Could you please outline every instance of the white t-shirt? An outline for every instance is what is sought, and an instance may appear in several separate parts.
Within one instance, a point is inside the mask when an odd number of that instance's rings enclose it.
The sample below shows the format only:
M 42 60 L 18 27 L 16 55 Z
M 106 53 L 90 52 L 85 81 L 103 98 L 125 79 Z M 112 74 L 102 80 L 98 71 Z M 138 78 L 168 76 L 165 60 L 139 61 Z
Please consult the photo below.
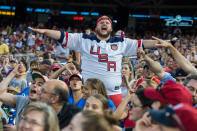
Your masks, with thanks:
M 28 46 L 34 46 L 35 44 L 35 35 L 31 35 L 33 36 L 28 36 Z
M 122 99 L 124 100 L 127 94 L 128 89 L 127 88 L 129 87 L 124 86 L 122 88 L 121 86 Z M 129 85 L 132 86 L 132 85 L 135 80 L 136 79 L 134 79 L 130 81 Z
M 128 38 L 118 37 L 112 37 L 107 41 L 99 41 L 95 35 L 88 35 L 80 33 L 69 33 L 65 32 L 65 33 L 61 32 L 61 36 L 60 41 L 63 45 L 64 47 L 68 47 L 70 50 L 74 50 L 81 53 L 81 58 L 82 62 L 81 64 L 82 74 L 84 82 L 89 78 L 97 78 L 103 81 L 105 85 L 107 92 L 108 96 L 109 95 L 121 94 L 121 90 L 120 85 L 122 80 L 121 77 L 121 69 L 122 57 L 125 56 L 132 56 L 137 54 L 137 51 L 138 47 L 142 46 L 142 41 L 140 40 L 133 40 Z
M 58 45 L 56 49 L 55 57 L 56 56 L 69 56 L 69 52 L 70 52 L 68 48 L 63 48 L 62 45 Z M 63 59 L 56 57 L 56 61 L 59 61 L 61 63 L 67 63 L 67 60 L 65 59 Z

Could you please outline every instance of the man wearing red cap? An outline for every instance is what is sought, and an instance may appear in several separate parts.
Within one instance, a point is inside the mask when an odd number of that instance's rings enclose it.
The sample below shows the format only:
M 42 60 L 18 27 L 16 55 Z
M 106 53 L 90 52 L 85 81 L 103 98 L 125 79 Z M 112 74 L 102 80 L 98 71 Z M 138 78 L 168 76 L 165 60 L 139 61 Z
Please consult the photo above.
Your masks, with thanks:
M 147 112 L 146 115 L 141 119 L 137 122 L 136 127 L 136 131 L 177 131 L 196 131 L 197 129 L 196 125 L 197 123 L 197 110 L 191 106 L 186 104 L 182 104 L 182 103 L 175 106 L 173 106 L 169 105 L 165 110 L 150 110 L 148 114 Z M 154 120 L 154 125 L 153 123 Z M 156 121 L 156 125 L 155 123 Z
M 151 48 L 157 46 L 157 41 L 153 40 L 133 40 L 128 38 L 118 37 L 111 37 L 112 27 L 112 22 L 110 18 L 106 16 L 101 16 L 97 21 L 95 30 L 97 35 L 90 35 L 79 33 L 70 33 L 62 31 L 51 30 L 45 29 L 36 29 L 28 27 L 33 31 L 44 34 L 49 37 L 53 38 L 57 40 L 61 43 L 64 48 L 68 47 L 69 49 L 74 50 L 82 54 L 82 63 L 81 67 L 82 71 L 82 75 L 85 82 L 89 78 L 97 78 L 101 79 L 104 83 L 106 87 L 107 92 L 110 97 L 114 102 L 117 107 L 121 101 L 122 95 L 121 97 L 121 92 L 120 85 L 122 80 L 121 77 L 121 62 L 123 56 L 129 56 L 136 55 L 139 47 Z

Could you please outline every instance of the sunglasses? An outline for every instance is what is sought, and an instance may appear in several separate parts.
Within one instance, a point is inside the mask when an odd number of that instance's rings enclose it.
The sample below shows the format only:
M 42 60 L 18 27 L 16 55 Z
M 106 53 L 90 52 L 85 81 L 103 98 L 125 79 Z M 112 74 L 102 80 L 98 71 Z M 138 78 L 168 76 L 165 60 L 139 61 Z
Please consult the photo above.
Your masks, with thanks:
M 142 105 L 136 105 L 130 101 L 127 106 L 128 106 L 129 111 L 130 110 L 134 108 L 139 108 L 137 107 L 141 108 L 144 106 Z

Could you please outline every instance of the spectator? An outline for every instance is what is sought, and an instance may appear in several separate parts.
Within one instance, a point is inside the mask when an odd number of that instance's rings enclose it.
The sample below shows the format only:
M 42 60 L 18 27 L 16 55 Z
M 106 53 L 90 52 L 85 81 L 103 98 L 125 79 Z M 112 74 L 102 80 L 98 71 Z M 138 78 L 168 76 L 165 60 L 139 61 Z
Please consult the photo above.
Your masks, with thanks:
M 32 59 L 35 61 L 39 61 L 39 57 L 41 56 L 41 51 L 37 49 L 35 51 L 35 55 Z
M 70 87 L 69 85 L 69 94 L 68 103 L 73 104 L 83 109 L 86 102 L 84 98 L 83 99 L 82 88 L 83 83 L 82 82 L 82 78 L 80 74 L 74 74 L 70 76 L 69 81 L 70 85 L 69 83 Z
M 26 59 L 22 57 L 22 58 L 19 63 L 19 67 L 18 70 L 19 74 L 16 75 L 14 79 L 10 82 L 8 90 L 15 94 L 19 93 L 24 90 L 27 86 L 26 76 L 26 72 L 27 72 L 29 67 L 28 63 Z
M 9 82 L 20 72 L 18 71 L 19 65 L 17 65 L 14 70 L 10 73 L 6 79 L 1 82 L 1 86 L 0 90 L 1 96 L 0 94 L 0 99 L 3 103 L 4 104 L 14 107 L 16 107 L 17 110 L 16 115 L 16 124 L 18 124 L 18 121 L 23 112 L 24 107 L 30 103 L 31 102 L 39 100 L 38 93 L 40 93 L 40 86 L 42 86 L 45 81 L 47 81 L 46 77 L 45 77 L 40 74 L 32 74 L 32 83 L 29 90 L 29 96 L 17 96 L 10 93 L 7 93 L 7 90 Z
M 86 101 L 85 105 L 84 110 L 89 110 L 94 111 L 100 114 L 105 114 L 106 111 L 109 111 L 109 104 L 107 98 L 100 94 L 95 94 L 90 96 L 89 96 L 87 100 Z
M 61 63 L 62 63 L 66 64 L 68 61 L 70 56 L 69 55 L 70 52 L 68 48 L 65 49 L 65 47 L 64 49 L 60 43 L 59 45 L 57 45 L 55 54 L 56 60 L 57 61 Z
M 34 131 L 60 131 L 58 123 L 58 120 L 55 111 L 48 105 L 44 103 L 39 102 L 35 102 L 30 104 L 25 107 L 24 112 L 19 122 L 17 129 L 17 131 L 31 130 Z
M 34 36 L 32 32 L 30 32 L 28 36 L 27 42 L 27 46 L 28 44 L 29 48 L 32 48 L 35 44 L 35 34 Z
M 185 78 L 184 85 L 185 86 L 189 89 L 192 95 L 193 103 L 193 105 L 196 105 L 197 103 L 197 73 L 192 73 L 190 74 Z
M 111 115 L 107 114 L 103 115 L 90 111 L 82 111 L 72 118 L 71 123 L 62 131 L 95 131 L 95 128 L 98 131 L 111 131 L 113 130 L 113 126 L 117 124 L 117 121 Z
M 54 75 L 52 74 L 61 68 L 60 64 L 56 62 L 57 63 L 52 64 L 50 68 L 50 72 L 49 76 Z
M 80 108 L 77 107 L 73 105 L 67 103 L 69 90 L 68 89 L 67 85 L 63 82 L 59 80 L 54 80 L 54 79 L 46 82 L 42 87 L 40 95 L 40 100 L 43 102 L 45 102 L 53 107 L 54 111 L 55 110 L 58 117 L 60 129 L 62 129 L 69 124 L 69 123 L 74 115 L 80 111 Z
M 9 49 L 8 44 L 7 46 L 4 42 L 4 38 L 2 37 L 1 36 L 0 43 L 0 55 L 7 55 L 9 53 Z
M 10 69 L 8 68 L 9 69 L 7 73 L 7 77 L 9 75 L 12 70 L 16 67 L 17 63 L 18 62 L 14 59 L 12 60 L 10 60 L 11 69 L 10 67 Z
M 84 99 L 86 99 L 90 96 L 94 94 L 101 94 L 106 97 L 109 103 L 109 108 L 114 111 L 115 111 L 116 107 L 118 107 L 118 105 L 115 106 L 111 99 L 107 96 L 106 89 L 104 84 L 101 80 L 94 78 L 89 78 L 85 83 L 82 89 L 82 91 Z
M 39 65 L 39 69 L 43 71 L 47 77 L 48 75 L 49 77 L 50 68 L 52 64 L 50 60 L 46 59 L 42 61 Z
M 150 110 L 150 115 L 152 119 L 153 120 L 159 123 L 159 130 L 157 131 L 170 131 L 168 130 L 175 131 L 179 131 L 177 130 L 186 131 L 196 131 L 197 129 L 194 125 L 196 125 L 197 119 L 196 117 L 197 113 L 196 109 L 186 104 L 182 104 L 182 103 L 172 107 L 173 106 L 168 106 L 165 110 L 161 111 Z M 139 127 L 139 129 L 143 129 L 145 127 Z M 142 126 L 142 123 L 138 122 L 140 123 L 138 124 Z M 143 126 L 147 126 L 146 124 Z M 152 123 L 148 124 L 151 125 L 151 124 Z M 166 115 L 167 114 L 169 115 Z M 185 117 L 186 116 L 188 117 Z
M 39 63 L 36 61 L 31 61 L 30 64 L 30 69 L 28 71 L 26 76 L 27 84 L 30 85 L 31 81 L 31 74 L 33 69 L 38 69 L 39 67 Z
M 158 86 L 158 88 L 157 89 L 151 88 L 146 88 L 144 91 L 144 95 L 148 98 L 154 100 L 153 105 L 152 103 L 152 108 L 156 110 L 161 109 L 167 106 L 167 104 L 176 105 L 180 103 L 185 103 L 192 106 L 192 96 L 188 89 L 186 88 L 182 85 L 173 81 L 169 80 L 170 81 L 165 82 L 163 86 Z
M 132 65 L 128 62 L 123 62 L 122 65 L 122 71 L 121 69 L 122 77 L 121 90 L 123 98 L 124 99 L 126 97 L 127 93 L 127 88 L 129 88 L 129 86 L 133 86 L 132 85 L 135 80 L 134 79 L 133 69 Z
M 120 88 L 121 80 L 121 60 L 123 56 L 127 56 L 136 55 L 138 47 L 142 47 L 142 41 L 132 40 L 128 38 L 119 37 L 111 37 L 112 27 L 112 22 L 110 18 L 106 16 L 101 16 L 97 21 L 95 30 L 97 35 L 90 35 L 78 33 L 71 33 L 60 31 L 54 30 L 40 29 L 36 29 L 29 27 L 32 31 L 39 33 L 44 34 L 54 39 L 59 41 L 65 48 L 67 47 L 71 50 L 75 50 L 76 52 L 80 52 L 82 57 L 82 75 L 85 82 L 89 78 L 98 78 L 102 80 L 105 84 L 108 95 L 110 95 L 112 100 L 118 106 L 121 102 L 122 97 Z M 151 48 L 157 46 L 157 41 L 151 40 L 144 40 L 143 42 L 145 48 Z M 99 70 L 96 69 L 99 68 Z

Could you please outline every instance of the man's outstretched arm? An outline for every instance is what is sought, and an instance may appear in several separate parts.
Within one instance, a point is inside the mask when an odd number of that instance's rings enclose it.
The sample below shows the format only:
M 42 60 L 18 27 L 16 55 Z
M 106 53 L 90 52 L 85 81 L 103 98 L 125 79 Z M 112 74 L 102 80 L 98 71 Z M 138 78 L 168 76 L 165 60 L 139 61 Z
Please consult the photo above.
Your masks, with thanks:
M 156 40 L 143 40 L 144 49 L 145 48 L 156 48 L 158 44 L 158 41 Z
M 165 72 L 163 70 L 162 66 L 160 65 L 161 64 L 151 59 L 149 56 L 145 55 L 145 53 L 140 47 L 139 51 L 142 56 L 146 62 L 151 71 L 155 73 L 159 78 L 161 80 L 163 80 Z
M 56 30 L 42 29 L 36 29 L 31 27 L 27 27 L 30 29 L 34 32 L 35 32 L 46 35 L 47 36 L 56 40 L 60 40 L 61 34 L 61 32 Z
M 197 72 L 197 69 L 193 66 L 191 62 L 186 59 L 174 46 L 173 48 L 173 45 L 168 42 L 162 40 L 155 37 L 152 38 L 156 40 L 160 43 L 158 47 L 160 46 L 161 47 L 169 48 L 171 53 L 173 57 L 176 61 L 176 62 L 183 70 L 189 74 L 190 73 Z
M 15 107 L 16 103 L 16 96 L 10 93 L 7 93 L 8 85 L 13 78 L 18 74 L 18 69 L 19 65 L 17 65 L 11 73 L 0 83 L 0 102 L 1 100 L 4 104 L 9 105 L 13 107 Z

